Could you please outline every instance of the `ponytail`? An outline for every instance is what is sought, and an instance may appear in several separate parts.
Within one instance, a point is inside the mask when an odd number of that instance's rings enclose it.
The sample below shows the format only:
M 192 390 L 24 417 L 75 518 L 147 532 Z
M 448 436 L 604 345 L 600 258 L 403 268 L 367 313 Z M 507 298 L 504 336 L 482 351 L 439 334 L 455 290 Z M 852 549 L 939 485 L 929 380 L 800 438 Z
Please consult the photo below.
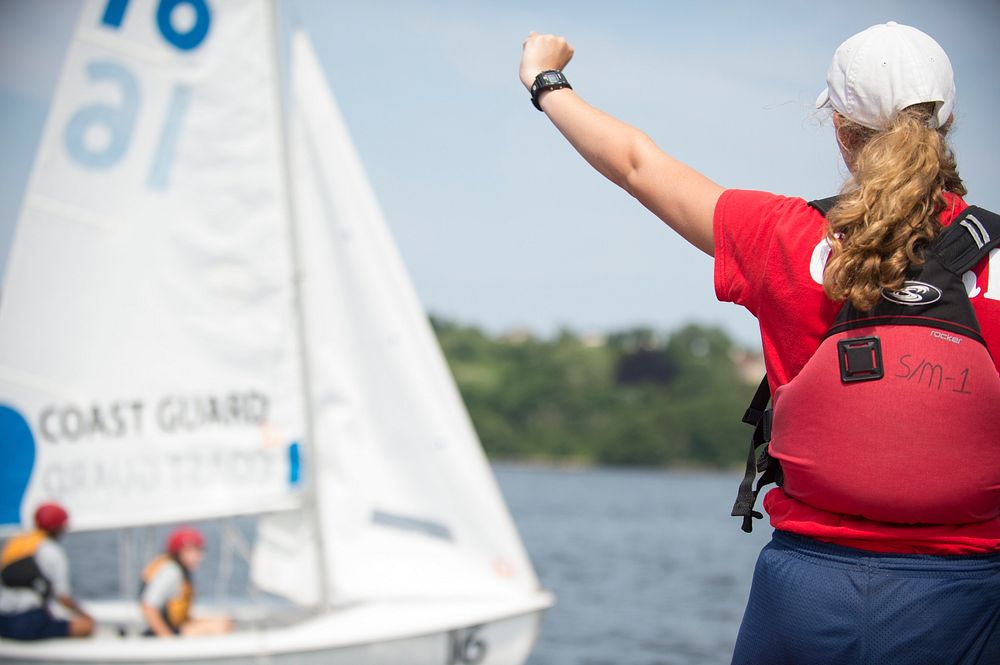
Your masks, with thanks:
M 936 129 L 927 126 L 934 110 L 934 104 L 919 104 L 900 111 L 889 126 L 881 131 L 871 130 L 840 116 L 838 138 L 847 146 L 845 152 L 853 155 L 851 166 L 852 177 L 845 185 L 837 204 L 827 215 L 827 238 L 833 250 L 826 266 L 823 285 L 827 296 L 836 301 L 850 301 L 859 311 L 869 311 L 874 307 L 883 288 L 892 290 L 901 288 L 909 265 L 923 264 L 923 252 L 942 230 L 937 218 L 946 206 L 944 191 L 964 195 L 966 190 L 958 173 L 955 158 L 945 138 L 949 125 Z

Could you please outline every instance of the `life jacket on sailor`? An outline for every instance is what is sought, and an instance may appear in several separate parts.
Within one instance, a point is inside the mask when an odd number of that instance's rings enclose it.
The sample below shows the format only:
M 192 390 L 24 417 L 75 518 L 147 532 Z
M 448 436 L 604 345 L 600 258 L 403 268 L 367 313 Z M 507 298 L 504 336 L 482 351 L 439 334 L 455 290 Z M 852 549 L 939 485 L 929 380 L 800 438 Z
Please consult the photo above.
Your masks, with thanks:
M 67 512 L 60 504 L 46 501 L 37 507 L 34 518 L 36 529 L 13 537 L 6 543 L 0 555 L 0 583 L 7 588 L 32 590 L 38 594 L 43 605 L 47 602 L 52 594 L 51 583 L 39 567 L 36 555 L 40 547 L 50 539 L 54 539 L 66 529 L 69 517 Z
M 12 588 L 30 589 L 38 593 L 44 603 L 51 595 L 51 584 L 39 568 L 35 555 L 39 548 L 51 535 L 41 529 L 12 537 L 6 544 L 0 554 L 0 581 L 5 587 Z
M 175 565 L 179 567 L 183 576 L 182 582 L 176 594 L 169 598 L 161 607 L 157 608 L 163 620 L 174 633 L 179 633 L 183 625 L 189 621 L 194 600 L 194 587 L 192 583 L 190 573 L 177 559 L 175 555 L 167 553 L 157 556 L 146 566 L 142 574 L 142 582 L 139 592 L 140 599 L 147 586 L 165 566 Z
M 818 349 L 795 377 L 775 391 L 772 410 L 766 408 L 770 395 L 765 378 L 743 421 L 756 426 L 746 472 L 732 514 L 744 518 L 743 531 L 750 531 L 753 517 L 762 517 L 753 504 L 762 485 L 776 481 L 788 496 L 825 511 L 896 524 L 963 524 L 995 519 L 1000 512 L 1000 377 L 983 338 L 961 277 L 1000 244 L 1000 216 L 972 206 L 953 222 L 926 251 L 923 264 L 911 266 L 900 291 L 883 291 L 881 300 L 870 312 L 860 312 L 847 302 Z M 810 203 L 825 214 L 834 203 L 829 199 Z M 762 473 L 755 489 L 750 489 L 756 472 Z

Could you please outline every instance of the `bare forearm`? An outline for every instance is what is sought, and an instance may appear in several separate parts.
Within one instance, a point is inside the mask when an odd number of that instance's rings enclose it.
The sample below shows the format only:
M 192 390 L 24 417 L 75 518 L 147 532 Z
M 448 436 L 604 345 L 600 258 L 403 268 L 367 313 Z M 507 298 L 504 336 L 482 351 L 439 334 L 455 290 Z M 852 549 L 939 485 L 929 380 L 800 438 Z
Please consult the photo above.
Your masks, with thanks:
M 574 90 L 562 88 L 541 92 L 538 96 L 539 105 L 549 118 L 587 162 L 603 175 L 624 189 L 658 217 L 696 247 L 711 255 L 714 250 L 713 226 L 714 208 L 724 189 L 697 171 L 660 150 L 645 133 L 589 105 Z M 565 67 L 574 52 L 564 38 L 532 33 L 524 43 L 519 75 L 523 84 L 529 89 L 540 71 Z
M 589 164 L 614 183 L 625 189 L 629 190 L 629 176 L 638 167 L 637 158 L 641 142 L 649 140 L 643 132 L 590 105 L 571 89 L 563 89 L 542 93 L 539 103 L 555 126 Z
M 636 145 L 644 139 L 649 141 L 642 132 L 588 104 L 569 87 L 538 92 L 538 103 L 550 119 L 573 146 L 594 168 L 621 187 L 628 189 L 630 172 L 635 168 Z M 531 90 L 537 75 L 544 70 L 561 70 L 572 59 L 573 49 L 562 37 L 532 33 L 524 43 L 518 75 L 526 89 Z
M 142 603 L 141 607 L 143 615 L 152 632 L 156 635 L 161 637 L 172 636 L 173 633 L 160 614 L 154 607 Z
M 57 599 L 60 604 L 80 616 L 89 616 L 75 601 L 71 596 L 65 595 L 60 595 Z
M 690 167 L 661 151 L 645 133 L 591 106 L 572 90 L 562 89 L 543 93 L 539 103 L 553 123 L 588 163 L 610 180 L 620 186 L 692 244 L 708 254 L 713 254 L 712 220 L 715 204 L 724 189 Z

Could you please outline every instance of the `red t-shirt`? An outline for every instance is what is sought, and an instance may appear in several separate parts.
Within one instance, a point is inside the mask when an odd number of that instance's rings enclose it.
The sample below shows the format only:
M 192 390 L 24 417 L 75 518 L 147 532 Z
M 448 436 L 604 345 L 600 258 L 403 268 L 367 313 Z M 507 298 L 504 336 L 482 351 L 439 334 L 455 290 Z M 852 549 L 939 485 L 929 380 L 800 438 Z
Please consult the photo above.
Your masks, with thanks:
M 717 298 L 745 306 L 759 320 L 764 358 L 772 395 L 777 388 L 794 378 L 819 346 L 843 304 L 828 300 L 822 288 L 822 273 L 829 253 L 823 216 L 804 200 L 755 191 L 728 190 L 719 198 L 714 214 L 715 284 Z M 950 525 L 903 525 L 871 521 L 864 518 L 822 511 L 791 497 L 777 487 L 767 494 L 763 503 L 775 528 L 846 546 L 881 552 L 910 552 L 949 555 L 1000 552 L 1000 518 L 972 524 Z M 1000 250 L 995 250 L 963 278 L 990 352 L 1000 373 Z M 940 218 L 946 226 L 968 206 L 960 197 L 947 195 L 949 205 Z M 991 288 L 989 277 L 990 263 L 997 278 Z

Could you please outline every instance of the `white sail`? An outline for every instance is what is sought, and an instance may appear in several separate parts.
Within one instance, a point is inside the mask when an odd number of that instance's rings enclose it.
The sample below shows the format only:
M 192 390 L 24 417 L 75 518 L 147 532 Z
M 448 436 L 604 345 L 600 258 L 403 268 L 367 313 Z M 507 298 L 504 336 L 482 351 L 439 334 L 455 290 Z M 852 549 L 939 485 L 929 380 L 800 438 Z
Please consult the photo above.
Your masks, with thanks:
M 317 507 L 330 597 L 339 603 L 382 598 L 492 596 L 536 591 L 537 582 L 432 331 L 393 242 L 315 54 L 304 33 L 298 31 L 292 42 L 292 128 L 290 146 L 295 214 L 297 222 L 315 437 Z M 288 543 L 308 541 L 309 526 L 284 517 L 261 527 L 254 580 L 264 587 L 303 600 L 316 600 L 317 569 L 301 561 Z M 289 570 L 295 570 L 299 582 L 290 585 Z
M 300 504 L 298 446 L 303 422 L 284 185 L 269 7 L 260 1 L 91 0 L 85 4 L 50 111 L 13 242 L 0 307 L 0 444 L 7 463 L 0 471 L 0 526 L 26 522 L 38 501 L 54 499 L 68 505 L 74 529 L 111 527 L 291 508 Z
M 136 600 L 85 603 L 104 630 L 89 640 L 0 641 L 0 661 L 14 663 L 275 663 L 467 663 L 521 665 L 528 655 L 550 597 L 538 584 L 313 52 L 301 32 L 293 38 L 293 89 L 283 105 L 273 4 L 260 0 L 88 0 L 71 45 L 18 223 L 0 309 L 0 529 L 27 522 L 37 502 L 52 498 L 68 505 L 73 529 L 139 525 L 260 512 L 251 571 L 256 585 L 318 610 L 293 613 L 268 603 L 234 607 L 235 633 L 180 640 L 146 639 Z M 291 109 L 287 144 L 282 107 Z

